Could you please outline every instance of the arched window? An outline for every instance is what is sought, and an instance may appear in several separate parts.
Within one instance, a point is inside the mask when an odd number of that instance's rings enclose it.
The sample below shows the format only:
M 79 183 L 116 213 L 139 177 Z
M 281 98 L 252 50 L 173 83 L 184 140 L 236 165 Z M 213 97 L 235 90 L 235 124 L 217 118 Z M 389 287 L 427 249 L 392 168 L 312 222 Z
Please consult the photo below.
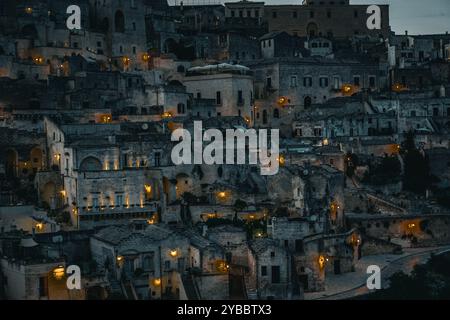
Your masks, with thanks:
M 263 124 L 267 124 L 267 111 L 265 110 L 263 110 Z
M 94 157 L 86 157 L 81 163 L 80 167 L 80 171 L 98 171 L 102 170 L 102 166 L 100 160 Z
M 276 107 L 273 111 L 273 118 L 279 118 L 279 109 L 277 108 Z
M 122 11 L 118 10 L 115 14 L 115 31 L 117 32 L 121 32 L 121 33 L 125 32 L 125 20 L 124 15 Z
M 308 96 L 304 98 L 304 109 L 308 109 L 311 106 L 312 102 L 311 97 Z

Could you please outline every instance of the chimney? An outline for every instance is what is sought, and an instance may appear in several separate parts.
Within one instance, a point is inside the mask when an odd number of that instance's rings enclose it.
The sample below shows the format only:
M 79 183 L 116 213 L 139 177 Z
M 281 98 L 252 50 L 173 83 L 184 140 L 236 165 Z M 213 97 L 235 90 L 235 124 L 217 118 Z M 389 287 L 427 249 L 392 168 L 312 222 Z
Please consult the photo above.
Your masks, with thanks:
M 405 35 L 408 36 L 408 30 L 405 30 Z

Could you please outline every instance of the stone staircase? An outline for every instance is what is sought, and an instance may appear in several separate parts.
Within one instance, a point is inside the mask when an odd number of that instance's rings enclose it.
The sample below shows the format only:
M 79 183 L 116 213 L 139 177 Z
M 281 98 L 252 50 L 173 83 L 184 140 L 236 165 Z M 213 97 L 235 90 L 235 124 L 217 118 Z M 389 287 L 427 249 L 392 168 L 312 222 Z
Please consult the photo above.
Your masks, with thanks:
M 249 277 L 244 276 L 245 292 L 246 290 L 247 299 L 250 300 L 256 300 L 258 299 L 257 290 L 255 286 L 250 283 Z

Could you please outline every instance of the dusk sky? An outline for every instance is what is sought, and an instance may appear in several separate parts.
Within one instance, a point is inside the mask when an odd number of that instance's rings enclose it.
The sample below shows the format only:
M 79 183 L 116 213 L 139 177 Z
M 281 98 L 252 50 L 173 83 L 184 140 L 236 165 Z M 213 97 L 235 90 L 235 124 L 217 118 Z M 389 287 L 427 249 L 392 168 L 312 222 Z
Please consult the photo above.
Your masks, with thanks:
M 411 34 L 444 33 L 450 30 L 450 0 L 349 0 L 353 4 L 390 4 L 390 19 L 392 30 L 398 33 L 404 33 L 405 29 Z M 302 0 L 266 0 L 265 4 L 299 4 Z

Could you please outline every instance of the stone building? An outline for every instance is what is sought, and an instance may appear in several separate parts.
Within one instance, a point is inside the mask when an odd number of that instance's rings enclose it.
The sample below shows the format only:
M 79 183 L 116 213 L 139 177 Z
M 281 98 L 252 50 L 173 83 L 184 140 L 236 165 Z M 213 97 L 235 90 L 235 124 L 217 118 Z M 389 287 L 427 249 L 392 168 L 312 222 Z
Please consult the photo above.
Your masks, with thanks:
M 248 281 L 248 291 L 254 289 L 258 299 L 294 299 L 299 297 L 299 291 L 295 292 L 293 286 L 292 281 L 293 273 L 291 255 L 282 247 L 278 246 L 275 241 L 268 239 L 261 239 L 250 242 L 249 259 L 250 278 Z
M 381 12 L 381 30 L 368 30 L 366 23 L 370 15 L 367 12 L 368 5 L 354 5 L 349 3 L 349 0 L 341 1 L 318 1 L 306 0 L 300 5 L 265 5 L 265 18 L 268 23 L 269 32 L 278 31 L 285 31 L 293 35 L 304 36 L 325 36 L 329 38 L 349 38 L 355 35 L 366 34 L 376 37 L 388 38 L 390 34 L 389 13 L 389 5 L 379 5 Z
M 293 118 L 296 113 L 310 108 L 314 105 L 323 103 L 335 97 L 343 97 L 364 90 L 378 91 L 386 86 L 386 78 L 377 63 L 366 62 L 344 59 L 326 59 L 315 57 L 316 58 L 293 59 L 282 58 L 265 60 L 260 63 L 249 65 L 254 73 L 255 91 L 255 124 L 259 126 L 276 126 L 283 130 L 289 130 Z
M 212 293 L 212 298 L 224 299 L 228 297 L 227 283 L 220 280 L 227 271 L 222 249 L 213 243 L 190 231 L 172 230 L 162 225 L 148 225 L 145 220 L 137 220 L 127 225 L 106 227 L 95 234 L 91 239 L 91 249 L 93 257 L 99 267 L 106 270 L 115 280 L 123 283 L 130 288 L 128 292 L 133 295 L 132 299 L 150 299 L 171 298 L 183 300 L 205 297 Z M 196 269 L 200 272 L 195 278 L 189 271 Z M 211 285 L 215 280 L 217 292 L 213 293 Z
M 78 228 L 89 227 L 95 224 L 103 224 L 112 219 L 129 219 L 138 217 L 158 220 L 162 219 L 161 214 L 161 205 L 174 201 L 176 196 L 169 189 L 175 189 L 157 168 L 168 164 L 169 154 L 163 150 L 170 146 L 163 141 L 169 136 L 148 131 L 149 126 L 123 124 L 122 131 L 120 124 L 103 124 L 67 125 L 58 126 L 46 118 L 46 131 L 48 142 L 49 161 L 62 177 L 63 189 L 58 192 L 71 214 L 72 224 Z M 146 134 L 148 138 L 140 141 L 134 138 L 133 134 L 136 130 Z M 160 142 L 152 144 L 146 143 L 146 139 Z M 127 130 L 129 135 L 123 135 Z
M 214 116 L 238 116 L 244 118 L 250 125 L 253 120 L 253 79 L 250 71 L 246 66 L 223 64 L 218 65 L 209 65 L 201 67 L 194 67 L 189 69 L 183 82 L 189 93 L 193 94 L 194 98 L 201 99 L 203 98 L 215 100 L 216 108 Z

